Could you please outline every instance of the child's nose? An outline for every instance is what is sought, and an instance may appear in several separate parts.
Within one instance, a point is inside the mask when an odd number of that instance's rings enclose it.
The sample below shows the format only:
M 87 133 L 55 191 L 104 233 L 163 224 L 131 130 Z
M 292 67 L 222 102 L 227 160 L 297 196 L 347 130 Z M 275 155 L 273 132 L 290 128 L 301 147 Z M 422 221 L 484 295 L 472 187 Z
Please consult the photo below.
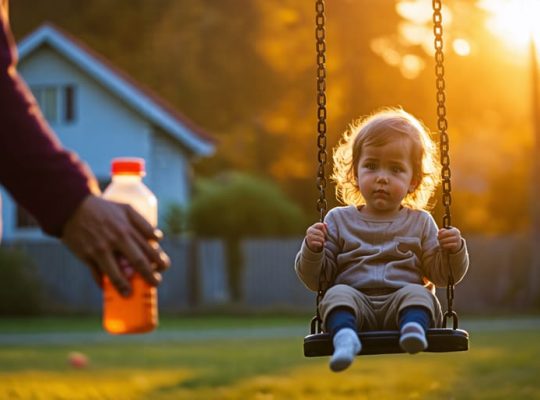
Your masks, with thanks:
M 376 182 L 379 183 L 388 183 L 388 178 L 386 174 L 381 173 L 381 174 L 378 175 L 377 178 Z

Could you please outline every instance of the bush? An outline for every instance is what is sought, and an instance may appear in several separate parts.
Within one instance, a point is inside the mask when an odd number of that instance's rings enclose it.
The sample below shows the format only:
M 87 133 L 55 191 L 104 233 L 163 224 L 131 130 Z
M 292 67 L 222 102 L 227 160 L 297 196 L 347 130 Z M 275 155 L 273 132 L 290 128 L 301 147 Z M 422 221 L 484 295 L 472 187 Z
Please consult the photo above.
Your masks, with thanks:
M 237 173 L 232 173 L 214 180 L 204 180 L 197 182 L 196 193 L 188 212 L 188 225 L 191 231 L 200 236 L 209 237 L 218 237 L 224 239 L 226 247 L 229 287 L 233 300 L 242 300 L 242 295 L 240 286 L 243 263 L 242 256 L 239 245 L 242 238 L 249 237 L 265 237 L 301 234 L 305 228 L 305 217 L 300 208 L 291 202 L 275 184 L 249 175 Z
M 0 292 L 0 315 L 9 316 L 35 315 L 41 313 L 41 286 L 36 274 L 36 269 L 31 259 L 25 254 L 19 250 L 0 248 L 0 281 L 2 285 Z
M 236 173 L 232 173 L 214 180 L 203 180 L 198 182 L 196 186 L 196 193 L 188 213 L 188 223 L 190 230 L 201 236 L 226 238 L 263 237 L 301 234 L 305 228 L 305 217 L 301 209 L 287 198 L 277 185 L 250 175 Z
M 164 222 L 164 226 L 165 234 L 174 236 L 179 235 L 185 231 L 185 226 L 186 214 L 184 209 L 178 204 L 170 204 L 167 208 L 165 215 Z

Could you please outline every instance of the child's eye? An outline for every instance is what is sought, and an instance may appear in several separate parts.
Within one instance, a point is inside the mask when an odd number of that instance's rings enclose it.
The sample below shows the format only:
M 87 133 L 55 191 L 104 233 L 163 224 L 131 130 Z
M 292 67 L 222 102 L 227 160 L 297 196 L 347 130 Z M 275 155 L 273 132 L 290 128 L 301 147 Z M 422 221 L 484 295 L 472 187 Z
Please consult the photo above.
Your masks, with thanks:
M 377 168 L 376 164 L 372 162 L 369 162 L 364 164 L 364 168 L 371 170 L 373 170 Z
M 403 168 L 399 166 L 394 166 L 391 168 L 392 172 L 397 173 L 403 172 Z

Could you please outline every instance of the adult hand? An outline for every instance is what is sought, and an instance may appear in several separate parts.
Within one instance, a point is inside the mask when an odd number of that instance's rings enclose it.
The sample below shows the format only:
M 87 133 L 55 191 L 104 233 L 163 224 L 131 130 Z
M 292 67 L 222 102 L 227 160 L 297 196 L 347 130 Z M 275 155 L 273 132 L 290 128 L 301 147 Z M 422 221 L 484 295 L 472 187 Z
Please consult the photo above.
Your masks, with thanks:
M 88 195 L 64 226 L 62 237 L 63 242 L 83 261 L 90 267 L 95 280 L 101 285 L 103 275 L 107 275 L 118 292 L 126 297 L 131 291 L 131 287 L 119 269 L 117 256 L 124 256 L 132 267 L 150 284 L 156 286 L 161 282 L 161 272 L 170 266 L 170 260 L 157 243 L 162 237 L 162 233 L 154 228 L 138 213 L 131 206 L 106 200 L 94 195 Z

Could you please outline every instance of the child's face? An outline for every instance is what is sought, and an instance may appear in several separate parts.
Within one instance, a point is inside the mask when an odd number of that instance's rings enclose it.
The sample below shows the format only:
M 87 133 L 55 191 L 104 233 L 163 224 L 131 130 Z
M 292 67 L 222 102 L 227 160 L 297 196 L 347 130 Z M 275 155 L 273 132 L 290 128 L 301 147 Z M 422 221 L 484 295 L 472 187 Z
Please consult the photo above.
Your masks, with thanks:
M 363 147 L 357 166 L 357 178 L 359 189 L 366 202 L 364 210 L 367 214 L 378 217 L 390 217 L 399 211 L 402 201 L 409 192 L 415 189 L 415 182 L 413 182 L 413 168 L 411 156 L 412 152 L 412 144 L 410 140 L 404 139 L 392 141 L 380 146 L 368 145 Z

